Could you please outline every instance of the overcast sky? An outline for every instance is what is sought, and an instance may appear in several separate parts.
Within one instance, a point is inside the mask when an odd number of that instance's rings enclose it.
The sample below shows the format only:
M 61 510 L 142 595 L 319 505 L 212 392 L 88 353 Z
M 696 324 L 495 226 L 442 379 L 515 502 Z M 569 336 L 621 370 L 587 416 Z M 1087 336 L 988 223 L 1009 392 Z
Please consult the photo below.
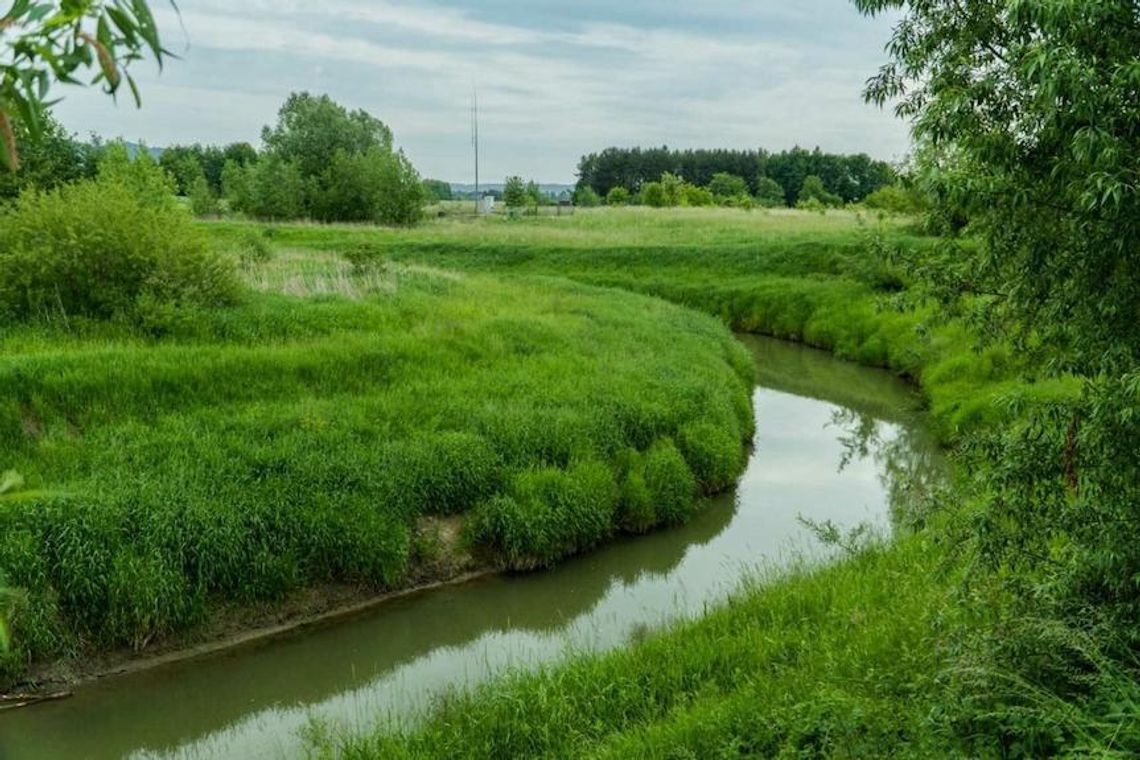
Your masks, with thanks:
M 180 0 L 181 20 L 160 0 L 152 0 L 168 47 L 179 55 L 160 75 L 149 62 L 135 69 L 145 99 L 141 112 L 124 96 L 117 107 L 97 93 L 66 88 L 56 113 L 72 131 L 145 141 L 149 144 L 257 142 L 290 90 L 326 93 L 351 108 L 364 108 L 386 122 L 423 175 L 458 182 L 471 182 L 470 110 L 473 87 L 479 87 L 483 181 L 493 182 L 513 173 L 547 182 L 572 182 L 579 156 L 613 145 L 784 149 L 797 144 L 837 152 L 866 152 L 883 159 L 901 158 L 908 149 L 907 128 L 890 114 L 861 102 L 862 85 L 882 61 L 892 19 L 864 20 L 846 0 L 565 0 L 558 2 L 358 0 Z

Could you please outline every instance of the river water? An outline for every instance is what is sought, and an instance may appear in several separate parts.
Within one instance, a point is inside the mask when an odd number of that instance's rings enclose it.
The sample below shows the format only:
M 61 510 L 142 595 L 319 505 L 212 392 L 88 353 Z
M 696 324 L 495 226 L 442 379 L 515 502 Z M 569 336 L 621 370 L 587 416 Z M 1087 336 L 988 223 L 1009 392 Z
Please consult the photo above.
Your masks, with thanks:
M 276 758 L 303 754 L 302 734 L 310 724 L 366 728 L 379 720 L 406 721 L 443 690 L 480 680 L 504 669 L 554 661 L 570 652 L 615 647 L 665 622 L 698 614 L 739 587 L 745 577 L 776 572 L 794 561 L 824 561 L 831 550 L 821 545 L 802 519 L 848 528 L 864 525 L 886 536 L 894 529 L 912 494 L 937 478 L 941 469 L 936 447 L 923 429 L 915 391 L 890 374 L 840 362 L 821 352 L 766 339 L 742 338 L 756 356 L 759 383 L 753 395 L 758 429 L 748 467 L 734 491 L 710 502 L 690 525 L 612 544 L 543 573 L 494 577 L 404 598 L 357 618 L 213 657 L 113 679 L 81 688 L 72 699 L 0 715 L 0 760 L 143 757 Z

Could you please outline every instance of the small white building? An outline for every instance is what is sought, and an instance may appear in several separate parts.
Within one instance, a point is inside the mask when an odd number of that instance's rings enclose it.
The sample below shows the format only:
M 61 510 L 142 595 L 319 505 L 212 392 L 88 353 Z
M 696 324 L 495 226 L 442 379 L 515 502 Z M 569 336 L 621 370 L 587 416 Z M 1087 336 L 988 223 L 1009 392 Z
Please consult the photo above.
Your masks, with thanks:
M 491 214 L 494 212 L 495 204 L 495 197 L 490 194 L 486 194 L 479 199 L 478 205 L 480 213 L 485 214 Z

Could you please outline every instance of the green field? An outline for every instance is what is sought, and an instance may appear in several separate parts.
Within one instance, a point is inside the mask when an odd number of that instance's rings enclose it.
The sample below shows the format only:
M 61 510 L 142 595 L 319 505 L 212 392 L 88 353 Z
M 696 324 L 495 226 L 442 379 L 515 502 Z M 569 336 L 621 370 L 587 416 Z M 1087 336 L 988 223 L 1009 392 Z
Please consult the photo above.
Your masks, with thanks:
M 1026 382 L 1012 353 L 1000 343 L 981 350 L 963 326 L 890 305 L 909 280 L 881 251 L 934 245 L 898 219 L 866 219 L 850 212 L 606 209 L 560 218 L 439 219 L 415 229 L 215 222 L 202 225 L 218 250 L 238 262 L 248 293 L 236 307 L 189 313 L 157 338 L 121 326 L 25 327 L 3 332 L 1 432 L 28 491 L 5 502 L 0 563 L 29 597 L 13 618 L 19 651 L 8 663 L 13 674 L 30 664 L 205 631 L 217 606 L 281 602 L 298 590 L 337 582 L 375 589 L 398 587 L 444 551 L 468 550 L 502 566 L 533 569 L 614 536 L 688 519 L 699 495 L 731 484 L 750 432 L 749 362 L 728 328 L 805 341 L 862 364 L 889 367 L 921 384 L 936 435 L 953 451 L 976 433 L 1018 423 L 1026 409 L 1073 397 L 1070 380 Z M 993 728 L 969 687 L 970 632 L 989 630 L 1003 610 L 1001 593 L 982 604 L 964 580 L 975 557 L 967 536 L 975 512 L 964 494 L 942 497 L 912 521 L 917 529 L 833 565 L 748 584 L 725 607 L 613 653 L 587 656 L 445 697 L 412 733 L 353 736 L 315 727 L 313 752 L 360 757 L 870 755 L 932 756 L 1049 753 L 1077 736 L 1102 741 L 1075 708 L 1027 723 L 1015 735 Z M 437 545 L 422 528 L 425 519 L 464 516 L 463 547 Z
M 3 501 L 0 564 L 24 598 L 12 617 L 17 648 L 8 665 L 15 676 L 27 665 L 123 646 L 137 647 L 208 624 L 216 606 L 282 600 L 296 590 L 334 582 L 382 590 L 403 586 L 440 550 L 417 527 L 424 518 L 465 515 L 467 537 L 489 561 L 522 568 L 547 564 L 620 533 L 688 519 L 699 495 L 730 485 L 742 463 L 742 445 L 751 436 L 750 358 L 718 322 L 656 300 L 537 277 L 501 282 L 482 275 L 457 275 L 398 266 L 382 276 L 345 274 L 348 294 L 290 295 L 252 292 L 239 307 L 192 315 L 160 339 L 105 325 L 78 332 L 29 327 L 5 331 L 0 339 L 0 430 L 7 468 L 20 473 L 26 485 Z M 277 276 L 289 260 L 283 256 L 246 272 L 251 282 Z
M 1000 595 L 981 605 L 963 577 L 975 559 L 966 536 L 974 516 L 968 500 L 945 497 L 918 521 L 925 529 L 831 567 L 749 585 L 725 608 L 613 654 L 586 655 L 542 672 L 511 675 L 472 692 L 448 695 L 412 733 L 344 737 L 331 730 L 314 731 L 314 751 L 357 757 L 611 756 L 615 757 L 858 756 L 993 756 L 1049 753 L 1073 740 L 1104 749 L 1113 742 L 1079 706 L 1058 707 L 1027 684 L 987 695 L 965 685 L 986 679 L 971 670 L 972 636 L 991 629 L 1003 608 Z M 934 245 L 896 220 L 867 220 L 850 213 L 817 214 L 682 210 L 663 212 L 634 209 L 591 212 L 560 220 L 442 221 L 414 231 L 289 226 L 267 232 L 281 253 L 277 265 L 290 272 L 303 263 L 311 283 L 334 277 L 346 266 L 338 253 L 364 243 L 379 249 L 393 268 L 412 264 L 514 279 L 542 274 L 660 297 L 716 316 L 732 328 L 804 341 L 860 363 L 890 367 L 920 382 L 935 432 L 952 449 L 977 433 L 1016 423 L 1027 410 L 1074 397 L 1075 380 L 1024 382 L 1012 353 L 1000 344 L 980 350 L 962 325 L 936 322 L 929 313 L 892 309 L 891 296 L 908 285 L 906 274 L 871 252 Z M 247 233 L 240 224 L 218 224 L 209 229 L 222 247 Z M 1014 732 L 986 713 L 1024 715 Z M 998 683 L 1015 676 L 989 673 Z M 281 277 L 262 286 L 282 287 Z

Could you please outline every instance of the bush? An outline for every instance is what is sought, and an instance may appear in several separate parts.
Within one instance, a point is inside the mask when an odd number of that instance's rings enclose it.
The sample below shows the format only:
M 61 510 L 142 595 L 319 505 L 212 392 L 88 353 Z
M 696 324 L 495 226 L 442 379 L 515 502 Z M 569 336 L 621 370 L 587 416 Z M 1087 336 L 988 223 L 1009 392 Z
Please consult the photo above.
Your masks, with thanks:
M 217 216 L 220 212 L 220 205 L 204 174 L 200 173 L 189 183 L 188 194 L 192 213 L 197 217 Z
M 868 208 L 895 214 L 917 214 L 925 210 L 925 204 L 920 194 L 914 190 L 897 184 L 882 187 L 869 195 L 863 200 L 863 204 Z
M 725 172 L 717 172 L 711 179 L 707 187 L 714 196 L 722 201 L 749 194 L 747 182 L 741 177 Z
M 27 192 L 0 216 L 0 310 L 18 319 L 55 315 L 139 321 L 156 309 L 217 306 L 234 302 L 239 292 L 233 268 L 210 250 L 207 240 L 193 225 L 189 216 L 172 202 L 157 204 L 154 198 L 141 197 L 120 181 L 102 179 L 73 184 L 48 193 Z
M 354 274 L 360 276 L 379 272 L 385 268 L 387 261 L 386 250 L 374 242 L 360 242 L 346 249 L 342 254 L 343 258 L 351 264 Z
M 270 261 L 273 257 L 273 251 L 268 241 L 270 227 L 260 232 L 250 229 L 243 229 L 234 247 L 234 251 L 242 267 L 250 267 Z
M 421 179 L 418 173 L 402 151 L 384 153 L 377 152 L 371 160 L 375 162 L 379 176 L 379 194 L 376 200 L 374 220 L 380 224 L 395 226 L 412 226 L 422 219 L 426 200 Z
M 760 176 L 757 181 L 757 189 L 755 195 L 756 200 L 759 205 L 766 208 L 773 208 L 785 206 L 787 202 L 785 190 L 781 184 L 773 178 L 765 176 Z
M 579 188 L 574 191 L 573 199 L 576 206 L 590 208 L 600 206 L 602 202 L 597 193 L 589 186 Z
M 304 214 L 305 182 L 297 165 L 273 156 L 269 156 L 246 168 L 245 191 L 248 195 L 248 207 L 241 209 L 247 213 L 260 219 L 273 220 L 285 220 L 301 218 Z
M 716 200 L 710 190 L 686 183 L 680 187 L 680 205 L 692 207 L 706 207 L 715 205 Z
M 797 205 L 808 203 L 814 200 L 824 207 L 839 207 L 843 205 L 842 199 L 828 190 L 820 177 L 813 175 L 809 175 L 804 180 L 798 199 Z
M 654 208 L 661 208 L 671 205 L 663 185 L 658 182 L 649 182 L 642 187 L 640 195 L 642 204 Z
M 803 198 L 798 201 L 796 205 L 797 209 L 814 212 L 825 215 L 829 207 L 814 196 L 809 198 Z
M 507 176 L 504 186 L 503 196 L 504 204 L 510 209 L 515 209 L 520 208 L 526 205 L 528 200 L 526 189 L 526 185 L 521 177 L 517 176 Z
M 609 206 L 623 206 L 628 204 L 631 199 L 630 193 L 628 189 L 622 186 L 618 186 L 610 189 L 606 196 L 606 204 Z

